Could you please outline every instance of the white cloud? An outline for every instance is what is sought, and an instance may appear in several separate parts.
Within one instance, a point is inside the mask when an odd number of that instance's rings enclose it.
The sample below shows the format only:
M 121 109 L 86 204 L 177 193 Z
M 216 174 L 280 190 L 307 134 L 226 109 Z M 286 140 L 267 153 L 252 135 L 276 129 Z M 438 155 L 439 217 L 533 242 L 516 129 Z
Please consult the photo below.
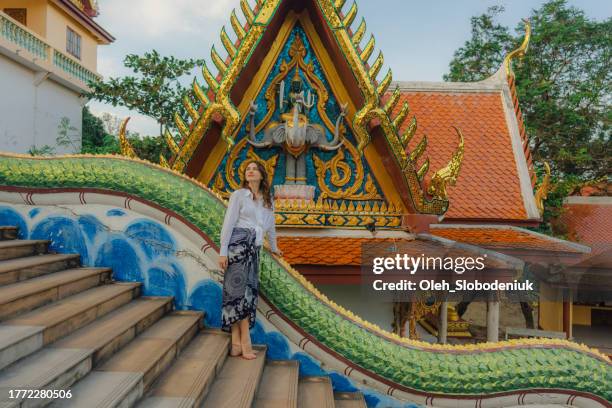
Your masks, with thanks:
M 122 65 L 121 61 L 116 58 L 100 54 L 98 58 L 97 72 L 106 78 L 113 76 L 118 76 L 127 69 Z
M 228 19 L 232 8 L 239 7 L 239 0 L 133 0 L 128 2 L 124 0 L 106 0 L 101 3 L 101 11 L 98 21 L 111 32 L 117 34 L 128 33 L 158 38 L 170 33 L 185 32 L 196 33 L 206 29 L 206 23 L 211 20 Z

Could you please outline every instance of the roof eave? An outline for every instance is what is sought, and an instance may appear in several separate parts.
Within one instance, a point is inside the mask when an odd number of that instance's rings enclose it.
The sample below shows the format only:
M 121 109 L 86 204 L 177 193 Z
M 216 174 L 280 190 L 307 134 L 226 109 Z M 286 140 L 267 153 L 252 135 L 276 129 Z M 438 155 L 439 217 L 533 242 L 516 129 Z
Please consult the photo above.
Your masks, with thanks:
M 89 16 L 68 0 L 52 0 L 54 4 L 67 11 L 71 14 L 87 29 L 97 38 L 100 44 L 107 45 L 115 41 L 115 37 L 112 35 L 98 24 Z

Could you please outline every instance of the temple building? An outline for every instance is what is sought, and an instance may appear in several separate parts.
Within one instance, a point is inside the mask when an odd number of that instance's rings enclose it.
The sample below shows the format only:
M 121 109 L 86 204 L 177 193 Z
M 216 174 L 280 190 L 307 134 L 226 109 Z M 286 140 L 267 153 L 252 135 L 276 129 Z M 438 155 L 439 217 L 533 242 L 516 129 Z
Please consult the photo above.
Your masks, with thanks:
M 601 247 L 583 238 L 600 236 L 582 227 L 601 222 L 609 206 L 603 197 L 575 197 L 566 202 L 570 241 L 537 233 L 550 180 L 550 169 L 540 183 L 536 180 L 511 67 L 528 49 L 530 26 L 520 47 L 508 54 L 495 75 L 476 83 L 431 83 L 394 81 L 363 19 L 357 19 L 357 4 L 338 0 L 240 0 L 241 13 L 233 11 L 219 38 L 225 51 L 213 47 L 210 60 L 183 99 L 184 108 L 174 116 L 179 135 L 164 134 L 173 157 L 160 156 L 160 164 L 138 159 L 126 136 L 127 118 L 119 131 L 121 155 L 71 155 L 59 157 L 32 157 L 0 152 L 0 391 L 0 400 L 12 405 L 30 405 L 26 394 L 8 395 L 12 390 L 53 390 L 34 402 L 35 406 L 260 407 L 462 408 L 536 406 L 610 407 L 612 363 L 601 343 L 570 341 L 594 335 L 610 315 L 609 302 L 583 298 L 609 289 L 609 262 L 592 254 Z M 263 164 L 273 191 L 280 255 L 267 248 L 260 251 L 256 315 L 249 333 L 258 352 L 254 360 L 228 355 L 233 338 L 221 330 L 223 289 L 227 277 L 220 268 L 220 238 L 230 194 L 241 186 L 247 159 Z M 533 279 L 539 285 L 524 298 L 509 290 L 493 290 L 456 299 L 427 275 L 421 281 L 434 282 L 405 296 L 372 294 L 370 281 L 377 276 L 410 277 L 402 266 L 397 276 L 385 264 L 398 254 L 423 261 L 411 271 L 438 277 L 476 276 L 481 283 L 519 285 Z M 38 85 L 56 85 L 60 70 Z M 478 271 L 466 271 L 470 257 Z M 381 258 L 388 271 L 377 270 Z
M 97 2 L 88 0 L 0 0 L 0 150 L 19 153 L 42 150 L 46 147 L 52 148 L 54 153 L 79 153 L 81 144 L 82 109 L 87 100 L 82 95 L 89 90 L 87 83 L 100 77 L 97 71 L 97 49 L 99 45 L 107 45 L 114 41 L 114 37 L 94 21 L 98 13 Z M 66 130 L 64 139 L 69 138 L 70 142 L 57 143 L 60 125 Z
M 233 39 L 224 28 L 220 34 L 227 56 L 223 57 L 213 48 L 211 55 L 213 66 L 203 66 L 204 85 L 194 79 L 192 92 L 183 99 L 188 117 L 175 116 L 181 142 L 178 146 L 170 134 L 166 137 L 174 153 L 168 165 L 203 183 L 225 198 L 240 185 L 243 166 L 247 159 L 261 160 L 267 169 L 274 191 L 279 242 L 286 260 L 329 298 L 383 328 L 404 335 L 409 321 L 410 335 L 417 337 L 416 320 L 445 342 L 446 334 L 436 329 L 441 325 L 458 337 L 470 337 L 467 322 L 460 319 L 469 301 L 458 312 L 444 302 L 425 307 L 423 302 L 406 306 L 396 303 L 373 304 L 361 297 L 360 280 L 364 246 L 389 242 L 403 244 L 417 256 L 423 251 L 463 251 L 471 255 L 487 253 L 489 260 L 516 277 L 533 265 L 571 265 L 590 253 L 590 247 L 540 234 L 527 228 L 539 226 L 548 180 L 537 186 L 528 140 L 515 87 L 512 61 L 527 52 L 530 28 L 521 47 L 508 55 L 496 73 L 482 81 L 470 83 L 393 81 L 391 71 L 383 72 L 383 52 L 375 52 L 375 36 L 366 37 L 366 20 L 356 21 L 357 6 L 348 7 L 330 22 L 324 10 L 309 1 L 285 1 L 272 8 L 259 1 L 254 15 L 247 10 L 245 26 L 232 14 Z M 487 301 L 487 340 L 499 339 L 500 299 Z M 536 322 L 533 328 L 547 328 L 561 336 L 571 336 L 570 324 L 552 327 Z M 527 321 L 533 318 L 533 302 L 520 302 Z M 570 308 L 555 308 L 559 320 L 569 322 Z M 344 1 L 337 1 L 336 8 L 342 9 Z

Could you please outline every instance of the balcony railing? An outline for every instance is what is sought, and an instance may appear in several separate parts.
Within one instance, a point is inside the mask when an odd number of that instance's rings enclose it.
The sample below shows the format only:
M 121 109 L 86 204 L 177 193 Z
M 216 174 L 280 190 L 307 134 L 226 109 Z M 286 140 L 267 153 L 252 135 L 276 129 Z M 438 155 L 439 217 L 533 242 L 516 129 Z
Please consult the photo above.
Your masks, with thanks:
M 45 63 L 55 67 L 65 74 L 79 81 L 86 86 L 88 82 L 101 78 L 98 74 L 84 67 L 80 62 L 48 44 L 39 36 L 31 31 L 26 27 L 17 22 L 1 11 L 0 12 L 0 38 L 5 40 L 15 45 L 20 49 L 26 51 L 34 57 L 33 60 L 36 63 Z
M 53 51 L 53 64 L 65 72 L 77 79 L 86 84 L 90 81 L 93 81 L 101 77 L 99 75 L 89 70 L 84 67 L 79 63 L 72 58 L 55 49 Z
M 32 33 L 22 27 L 4 14 L 0 12 L 0 35 L 9 41 L 23 48 L 32 54 L 44 60 L 48 60 L 51 48 L 51 47 Z

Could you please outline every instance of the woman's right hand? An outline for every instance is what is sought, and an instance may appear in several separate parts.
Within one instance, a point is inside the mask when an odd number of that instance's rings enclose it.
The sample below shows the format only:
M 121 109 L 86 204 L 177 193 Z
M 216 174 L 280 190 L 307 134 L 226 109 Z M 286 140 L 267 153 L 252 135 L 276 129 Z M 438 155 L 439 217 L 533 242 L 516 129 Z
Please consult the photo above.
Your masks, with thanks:
M 228 264 L 228 257 L 226 256 L 220 256 L 219 259 L 219 265 L 222 270 L 224 270 L 227 268 Z

